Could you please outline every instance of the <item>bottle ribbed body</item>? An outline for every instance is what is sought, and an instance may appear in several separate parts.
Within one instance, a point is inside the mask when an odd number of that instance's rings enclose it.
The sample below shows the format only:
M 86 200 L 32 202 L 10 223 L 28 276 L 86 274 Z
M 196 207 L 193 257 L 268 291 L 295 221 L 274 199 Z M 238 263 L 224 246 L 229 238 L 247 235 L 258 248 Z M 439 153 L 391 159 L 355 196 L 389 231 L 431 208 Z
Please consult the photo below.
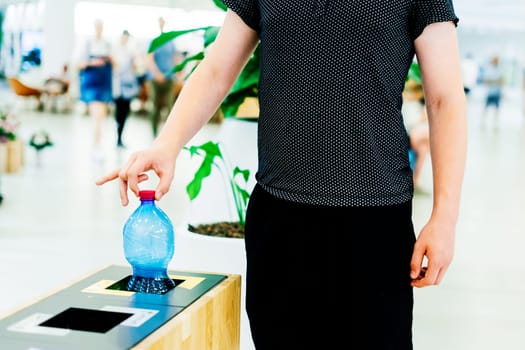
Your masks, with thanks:
M 138 292 L 158 294 L 163 294 L 175 286 L 174 281 L 168 276 L 167 267 L 174 254 L 174 230 L 170 218 L 155 204 L 154 191 L 140 191 L 141 203 L 128 219 L 125 224 L 123 230 L 124 253 L 133 270 L 131 278 L 128 284 L 128 290 Z

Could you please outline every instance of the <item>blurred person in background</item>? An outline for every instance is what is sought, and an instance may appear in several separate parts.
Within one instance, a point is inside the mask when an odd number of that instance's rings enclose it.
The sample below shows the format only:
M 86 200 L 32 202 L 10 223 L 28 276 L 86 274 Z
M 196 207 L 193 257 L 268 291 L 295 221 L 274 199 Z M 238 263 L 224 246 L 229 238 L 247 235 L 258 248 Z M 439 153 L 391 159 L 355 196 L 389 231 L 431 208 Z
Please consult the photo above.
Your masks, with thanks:
M 115 118 L 117 131 L 117 147 L 125 148 L 122 137 L 125 125 L 131 110 L 131 101 L 139 94 L 140 86 L 138 79 L 136 60 L 137 60 L 137 52 L 134 46 L 129 42 L 130 34 L 127 30 L 124 30 L 121 35 L 119 43 L 114 48 L 113 52 L 115 76 L 114 87 Z
M 148 63 L 149 78 L 151 83 L 149 91 L 153 105 L 152 107 L 151 122 L 153 135 L 157 136 L 160 125 L 164 123 L 176 96 L 175 91 L 177 75 L 173 73 L 173 69 L 179 60 L 179 56 L 174 42 L 170 41 L 157 49 L 148 55 Z M 159 35 L 164 33 L 165 23 L 165 18 L 159 17 L 158 22 L 160 31 Z
M 483 113 L 483 122 L 485 122 L 489 111 L 493 110 L 494 119 L 497 121 L 499 117 L 500 105 L 502 97 L 503 87 L 505 82 L 503 69 L 502 69 L 499 55 L 495 54 L 492 57 L 488 65 L 483 70 L 482 81 L 486 88 L 485 103 Z
M 525 119 L 525 67 L 523 67 L 522 72 L 522 108 L 523 116 Z
M 474 58 L 472 53 L 468 52 L 465 56 L 461 62 L 461 68 L 465 94 L 468 96 L 470 95 L 472 90 L 476 85 L 478 81 L 479 70 L 479 66 L 477 62 Z
M 103 160 L 103 155 L 101 151 L 101 145 L 104 121 L 108 114 L 109 105 L 113 100 L 113 72 L 112 45 L 103 35 L 103 20 L 97 19 L 94 24 L 94 35 L 81 45 L 76 60 L 79 73 L 80 99 L 88 106 L 88 115 L 95 120 L 95 133 L 94 137 L 95 155 L 95 159 L 99 161 Z

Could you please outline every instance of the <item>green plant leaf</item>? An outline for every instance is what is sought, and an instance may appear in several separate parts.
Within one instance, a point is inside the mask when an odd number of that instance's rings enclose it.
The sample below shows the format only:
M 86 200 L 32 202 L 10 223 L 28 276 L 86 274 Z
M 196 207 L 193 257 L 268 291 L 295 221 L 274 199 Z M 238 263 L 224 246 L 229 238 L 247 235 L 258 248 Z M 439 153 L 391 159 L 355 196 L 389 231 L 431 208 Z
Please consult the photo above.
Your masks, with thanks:
M 204 42 L 204 46 L 205 48 L 209 46 L 210 44 L 214 42 L 220 30 L 220 27 L 216 26 L 209 26 L 205 31 L 203 36 Z
M 237 203 L 237 212 L 239 220 L 240 225 L 244 227 L 245 225 L 245 221 L 246 211 L 250 195 L 245 189 L 236 184 L 237 185 L 235 185 L 238 196 L 240 196 L 241 203 Z
M 249 86 L 242 90 L 236 91 L 235 93 L 231 93 L 226 97 L 221 105 L 221 110 L 226 118 L 231 117 L 235 117 L 241 104 L 244 102 L 247 97 L 253 97 L 258 96 L 256 92 L 257 88 L 253 86 Z
M 190 199 L 190 200 L 194 200 L 199 194 L 201 190 L 203 180 L 208 177 L 211 173 L 214 162 L 216 157 L 222 158 L 222 154 L 218 145 L 219 144 L 209 141 L 201 145 L 197 146 L 184 147 L 190 152 L 190 156 L 197 154 L 202 156 L 202 162 L 195 174 L 193 178 L 190 182 L 186 187 L 186 191 Z
M 233 171 L 233 176 L 235 177 L 240 174 L 241 174 L 245 182 L 247 182 L 249 178 L 250 173 L 249 169 L 241 169 L 237 166 L 236 166 Z
M 193 178 L 186 187 L 187 194 L 191 200 L 195 199 L 200 193 L 202 186 L 203 180 L 211 174 L 214 165 L 216 167 L 227 166 L 223 169 L 230 171 L 222 154 L 219 143 L 209 141 L 205 143 L 197 146 L 185 146 L 184 149 L 190 152 L 190 157 L 197 155 L 203 158 L 202 161 Z M 245 221 L 246 210 L 250 194 L 245 188 L 248 182 L 250 174 L 250 169 L 242 169 L 237 166 L 231 171 L 231 174 L 224 172 L 223 175 L 227 175 L 236 210 L 240 225 L 244 227 Z M 216 163 L 217 158 L 222 160 L 221 164 Z
M 148 54 L 153 52 L 160 47 L 180 36 L 193 32 L 202 30 L 206 30 L 211 27 L 207 26 L 208 27 L 201 27 L 184 30 L 166 32 L 162 33 L 157 37 L 153 39 L 148 49 Z
M 249 72 L 251 73 L 241 75 L 229 93 L 233 94 L 241 92 L 250 93 L 251 91 L 250 97 L 256 97 L 258 90 L 258 85 L 259 77 L 258 72 Z M 250 96 L 245 96 L 248 97 Z
M 237 186 L 238 191 L 241 196 L 243 200 L 244 208 L 245 208 L 248 202 L 250 195 L 250 193 L 243 188 L 242 188 L 239 186 Z
M 250 97 L 258 97 L 258 87 L 260 71 L 259 65 L 260 59 L 260 46 L 258 46 L 240 74 L 238 78 L 227 96 L 221 104 L 221 109 L 225 117 L 231 117 L 236 116 L 240 105 L 244 102 L 245 98 Z
M 419 84 L 422 84 L 422 81 L 420 67 L 418 63 L 416 62 L 412 62 L 409 68 L 408 75 L 407 73 L 406 81 L 408 80 L 412 80 Z
M 245 188 L 249 178 L 250 171 L 247 169 L 240 169 L 237 165 L 233 171 L 232 181 L 234 185 L 234 190 L 233 188 L 237 212 L 240 224 L 244 227 L 245 221 L 245 215 L 248 202 L 250 195 Z M 240 175 L 244 181 L 243 185 L 239 184 L 237 180 L 238 175 Z
M 260 46 L 258 46 L 254 52 L 250 59 L 246 64 L 232 88 L 230 93 L 235 93 L 239 91 L 243 91 L 247 92 L 246 88 L 250 87 L 254 88 L 252 97 L 257 97 L 259 76 L 260 66 Z
M 183 70 L 186 66 L 188 64 L 191 62 L 197 61 L 201 61 L 204 57 L 204 52 L 199 52 L 195 54 L 191 56 L 190 56 L 185 59 L 179 64 L 175 66 L 172 70 L 173 73 L 175 73 Z
M 220 0 L 213 0 L 214 4 L 219 8 L 224 11 L 228 10 L 227 9 L 227 6 Z
M 190 200 L 194 200 L 199 194 L 201 190 L 203 180 L 211 174 L 211 170 L 213 162 L 208 160 L 208 158 L 204 158 L 202 163 L 197 171 L 194 175 L 194 177 L 187 186 L 186 190 Z
M 4 138 L 11 141 L 16 139 L 16 134 L 12 132 L 1 127 L 0 128 L 0 145 L 2 140 L 1 138 Z
M 218 143 L 211 141 L 207 141 L 207 142 L 197 147 L 201 150 L 205 152 L 207 158 L 208 157 L 217 157 L 222 158 L 222 154 Z

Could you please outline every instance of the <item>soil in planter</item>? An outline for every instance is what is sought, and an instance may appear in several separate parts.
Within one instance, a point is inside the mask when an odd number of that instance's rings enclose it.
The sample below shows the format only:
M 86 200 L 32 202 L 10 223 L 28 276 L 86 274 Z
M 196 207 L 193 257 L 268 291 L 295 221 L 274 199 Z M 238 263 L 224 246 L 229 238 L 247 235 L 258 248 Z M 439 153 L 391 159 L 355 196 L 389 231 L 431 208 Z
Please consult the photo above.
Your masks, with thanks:
M 188 230 L 194 233 L 206 235 L 219 237 L 240 238 L 244 238 L 244 227 L 238 222 L 215 222 L 217 223 L 206 224 L 202 224 L 194 226 L 192 225 L 188 225 Z

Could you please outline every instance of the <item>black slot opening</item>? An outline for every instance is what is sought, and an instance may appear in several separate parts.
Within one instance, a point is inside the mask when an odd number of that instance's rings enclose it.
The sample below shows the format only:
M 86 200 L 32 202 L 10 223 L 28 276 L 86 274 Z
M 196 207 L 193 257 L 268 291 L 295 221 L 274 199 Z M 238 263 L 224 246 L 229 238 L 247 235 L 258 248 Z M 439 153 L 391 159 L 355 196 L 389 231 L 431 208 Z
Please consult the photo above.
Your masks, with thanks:
M 41 326 L 74 330 L 101 333 L 106 333 L 114 327 L 127 319 L 134 314 L 128 313 L 109 311 L 87 309 L 71 307 L 65 310 L 51 318 L 39 324 Z

